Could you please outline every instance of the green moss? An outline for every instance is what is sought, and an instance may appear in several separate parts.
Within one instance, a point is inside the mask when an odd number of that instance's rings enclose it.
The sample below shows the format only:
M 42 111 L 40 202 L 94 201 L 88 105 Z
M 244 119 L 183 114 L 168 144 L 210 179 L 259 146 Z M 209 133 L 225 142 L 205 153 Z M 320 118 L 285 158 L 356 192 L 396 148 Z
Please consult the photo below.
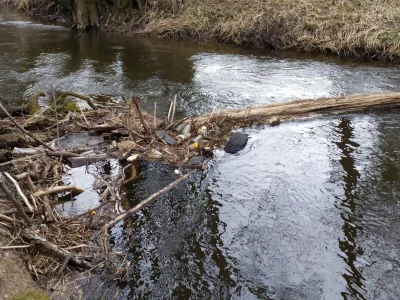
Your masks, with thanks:
M 17 294 L 13 296 L 10 300 L 51 300 L 45 293 L 38 291 L 32 291 L 28 292 L 22 292 Z
M 78 106 L 75 102 L 71 101 L 70 101 L 66 103 L 61 107 L 66 111 L 69 112 L 74 112 L 79 111 L 79 107 Z

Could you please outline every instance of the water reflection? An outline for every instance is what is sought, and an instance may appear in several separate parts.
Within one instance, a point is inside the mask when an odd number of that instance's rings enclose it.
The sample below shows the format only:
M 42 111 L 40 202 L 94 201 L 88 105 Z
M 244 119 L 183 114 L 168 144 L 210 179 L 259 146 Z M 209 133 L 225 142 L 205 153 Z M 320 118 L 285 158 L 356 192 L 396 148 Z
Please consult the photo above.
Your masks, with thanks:
M 341 141 L 336 143 L 341 151 L 341 157 L 339 161 L 344 171 L 344 175 L 342 179 L 344 186 L 344 197 L 341 201 L 340 206 L 341 212 L 341 216 L 344 222 L 343 228 L 344 238 L 339 239 L 339 247 L 343 253 L 342 257 L 349 267 L 348 273 L 343 275 L 347 282 L 347 291 L 341 293 L 345 299 L 349 296 L 353 296 L 359 299 L 366 299 L 363 295 L 366 290 L 361 280 L 365 280 L 355 264 L 358 257 L 362 256 L 363 252 L 357 242 L 357 233 L 362 231 L 361 222 L 361 215 L 358 211 L 360 208 L 357 202 L 358 198 L 357 193 L 357 183 L 360 175 L 355 166 L 353 153 L 359 145 L 352 140 L 353 136 L 353 129 L 350 119 L 342 118 L 338 126 L 337 132 Z

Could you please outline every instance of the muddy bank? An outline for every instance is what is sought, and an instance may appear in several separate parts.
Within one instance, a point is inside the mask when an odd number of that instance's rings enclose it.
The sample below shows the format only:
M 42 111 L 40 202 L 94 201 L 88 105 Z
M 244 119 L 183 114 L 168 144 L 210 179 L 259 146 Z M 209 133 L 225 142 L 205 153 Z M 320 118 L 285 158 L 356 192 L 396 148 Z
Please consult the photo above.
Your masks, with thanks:
M 126 1 L 120 4 L 105 3 L 98 11 L 99 16 L 95 26 L 104 31 L 120 32 L 166 38 L 181 39 L 209 40 L 246 47 L 257 48 L 291 49 L 309 52 L 324 52 L 346 57 L 357 57 L 396 61 L 400 60 L 400 37 L 397 29 L 400 25 L 400 9 L 396 0 L 371 2 L 363 0 L 349 2 L 337 1 L 331 2 L 311 1 L 292 1 L 286 0 L 278 2 L 252 1 L 217 1 L 213 0 L 201 1 L 187 1 L 183 0 L 169 2 L 156 0 L 146 2 L 146 8 L 141 11 L 136 1 Z M 40 15 L 49 19 L 71 24 L 75 22 L 71 11 L 48 0 L 13 1 L 1 0 L 0 5 L 8 5 L 20 8 L 26 13 Z

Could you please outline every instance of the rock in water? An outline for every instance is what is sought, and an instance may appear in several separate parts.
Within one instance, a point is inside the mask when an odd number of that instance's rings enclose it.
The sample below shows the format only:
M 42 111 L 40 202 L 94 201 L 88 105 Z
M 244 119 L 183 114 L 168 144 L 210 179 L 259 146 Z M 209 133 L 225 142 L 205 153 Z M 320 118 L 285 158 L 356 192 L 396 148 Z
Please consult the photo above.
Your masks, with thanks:
M 249 135 L 238 132 L 235 132 L 231 138 L 226 145 L 224 149 L 227 153 L 234 154 L 241 150 L 246 146 L 248 140 L 248 136 Z

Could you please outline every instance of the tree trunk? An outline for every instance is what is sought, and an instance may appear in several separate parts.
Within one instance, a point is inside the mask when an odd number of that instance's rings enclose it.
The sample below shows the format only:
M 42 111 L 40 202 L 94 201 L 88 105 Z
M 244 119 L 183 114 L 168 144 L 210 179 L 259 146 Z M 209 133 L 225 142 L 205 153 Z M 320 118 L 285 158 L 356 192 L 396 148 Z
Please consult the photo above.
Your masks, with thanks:
M 144 15 L 146 12 L 146 2 L 148 1 L 144 0 L 136 0 L 139 10 L 140 15 L 143 16 L 144 16 Z
M 75 14 L 74 16 L 78 32 L 79 31 L 97 30 L 98 26 L 98 21 L 99 17 L 98 12 L 98 0 L 74 0 L 74 4 Z

